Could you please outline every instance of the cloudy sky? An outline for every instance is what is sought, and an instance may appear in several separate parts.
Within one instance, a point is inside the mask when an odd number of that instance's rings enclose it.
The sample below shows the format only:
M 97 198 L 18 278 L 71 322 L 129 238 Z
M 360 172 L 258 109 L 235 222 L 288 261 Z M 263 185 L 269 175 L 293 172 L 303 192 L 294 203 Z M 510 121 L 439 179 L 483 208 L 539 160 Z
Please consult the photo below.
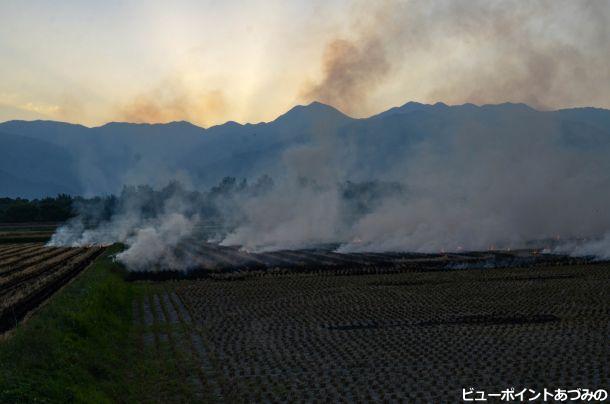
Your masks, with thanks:
M 280 0 L 239 1 L 201 0 L 111 0 L 99 1 L 55 0 L 1 0 L 0 5 L 0 121 L 12 119 L 53 119 L 94 126 L 110 121 L 155 122 L 186 120 L 205 126 L 227 121 L 254 122 L 271 120 L 294 105 L 317 100 L 333 105 L 353 116 L 366 116 L 411 100 L 423 102 L 472 103 L 525 102 L 544 110 L 583 105 L 610 108 L 610 0 L 566 1 L 558 0 L 536 1 L 443 0 L 416 1 Z

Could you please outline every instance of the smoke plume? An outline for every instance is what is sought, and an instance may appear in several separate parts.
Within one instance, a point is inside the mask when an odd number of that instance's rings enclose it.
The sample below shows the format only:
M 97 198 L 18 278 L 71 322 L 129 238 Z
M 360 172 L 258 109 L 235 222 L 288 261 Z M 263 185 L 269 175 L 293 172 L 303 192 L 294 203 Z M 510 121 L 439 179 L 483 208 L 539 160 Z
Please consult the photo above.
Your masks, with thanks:
M 257 187 L 230 178 L 211 190 L 139 191 L 122 195 L 110 216 L 98 221 L 90 211 L 58 231 L 51 242 L 57 245 L 124 242 L 130 247 L 118 257 L 132 269 L 156 267 L 189 268 L 173 251 L 180 242 L 189 238 L 209 239 L 255 251 L 310 247 L 322 244 L 339 245 L 338 251 L 409 251 L 430 252 L 542 245 L 558 237 L 565 242 L 558 249 L 572 254 L 609 257 L 610 152 L 609 117 L 595 110 L 540 112 L 554 105 L 604 105 L 610 92 L 609 38 L 610 12 L 606 2 L 540 1 L 439 0 L 366 2 L 354 7 L 347 29 L 338 31 L 322 46 L 319 78 L 307 80 L 301 89 L 300 99 L 320 100 L 360 116 L 389 94 L 423 94 L 423 98 L 459 103 L 527 102 L 540 110 L 523 105 L 483 106 L 418 106 L 395 118 L 354 121 L 339 129 L 318 121 L 303 140 L 281 151 L 282 159 L 259 167 L 270 167 L 273 186 Z M 124 107 L 121 115 L 129 120 L 150 121 L 196 118 L 225 109 L 223 93 L 203 90 L 197 97 L 180 82 L 167 84 Z M 237 154 L 244 157 L 267 152 L 253 147 Z M 256 124 L 244 129 L 240 142 L 252 139 L 246 131 L 257 132 Z M 296 129 L 282 121 L 272 127 L 289 132 Z M 216 230 L 201 234 L 201 224 Z M 274 133 L 278 139 L 288 139 L 288 133 Z M 221 155 L 214 167 L 222 167 Z
M 362 116 L 371 110 L 372 101 L 383 104 L 388 97 L 398 93 L 413 94 L 423 100 L 441 100 L 453 104 L 469 102 L 477 104 L 509 102 L 522 102 L 544 110 L 559 106 L 609 105 L 607 98 L 610 91 L 610 69 L 606 68 L 610 55 L 609 37 L 610 9 L 605 1 L 576 2 L 568 1 L 537 1 L 437 0 L 431 1 L 388 1 L 360 3 L 353 9 L 350 29 L 339 32 L 328 40 L 321 61 L 321 79 L 306 83 L 300 97 L 306 101 L 319 100 L 339 107 L 347 112 Z
M 117 259 L 126 265 L 130 270 L 147 271 L 188 269 L 193 264 L 177 253 L 176 247 L 182 240 L 197 234 L 200 218 L 199 213 L 208 207 L 193 194 L 187 191 L 178 183 L 172 182 L 158 192 L 147 186 L 125 187 L 119 198 L 111 197 L 104 199 L 97 198 L 90 202 L 77 206 L 79 215 L 57 230 L 49 242 L 50 246 L 79 246 L 112 244 L 118 242 L 126 244 L 129 248 L 117 255 Z
M 610 229 L 610 217 L 606 208 L 610 200 L 610 163 L 606 157 L 610 151 L 610 140 L 599 132 L 586 134 L 587 128 L 580 126 L 578 134 L 566 133 L 566 123 L 522 105 L 478 108 L 473 106 L 462 106 L 460 115 L 445 107 L 431 119 L 430 135 L 409 142 L 401 138 L 397 144 L 382 145 L 389 133 L 374 134 L 380 139 L 350 139 L 336 137 L 331 142 L 327 137 L 306 148 L 292 149 L 284 160 L 289 177 L 270 193 L 250 199 L 241 205 L 245 220 L 224 240 L 224 244 L 237 244 L 251 250 L 305 247 L 327 243 L 340 243 L 339 251 L 412 251 L 429 252 L 523 247 L 532 242 L 542 243 L 559 235 L 563 240 L 598 237 Z M 398 191 L 383 195 L 376 191 L 377 200 L 357 215 L 348 215 L 346 201 L 340 185 L 349 182 L 365 161 L 361 159 L 349 159 L 348 155 L 365 156 L 370 181 L 392 181 L 399 184 Z M 312 182 L 304 184 L 297 178 L 313 178 Z M 427 117 L 423 114 L 412 119 L 419 121 Z M 414 137 L 414 133 L 406 133 L 402 136 Z
M 148 187 L 127 187 L 116 200 L 99 206 L 94 203 L 83 207 L 79 216 L 56 233 L 51 242 L 54 246 L 125 242 L 129 248 L 117 258 L 134 270 L 187 269 L 193 265 L 176 252 L 176 247 L 186 239 L 210 240 L 255 251 L 307 248 L 333 244 L 340 251 L 407 251 L 426 252 L 480 250 L 491 248 L 551 247 L 549 239 L 565 240 L 556 250 L 576 255 L 610 256 L 608 246 L 610 187 L 610 138 L 607 127 L 609 117 L 606 111 L 583 110 L 540 112 L 523 105 L 506 104 L 497 106 L 420 106 L 425 110 L 355 123 L 335 132 L 322 125 L 315 125 L 309 141 L 288 147 L 270 175 L 252 183 L 227 178 L 209 190 L 188 190 L 175 183 L 159 190 Z
M 194 88 L 181 80 L 174 79 L 165 81 L 158 86 L 147 92 L 138 95 L 131 101 L 120 106 L 116 113 L 117 119 L 129 122 L 140 123 L 162 123 L 185 120 L 200 123 L 205 125 L 216 121 L 219 116 L 224 116 L 227 111 L 227 102 L 223 92 L 217 89 L 207 90 L 209 89 Z
M 343 39 L 336 39 L 327 45 L 323 60 L 324 70 L 323 68 L 324 80 L 304 90 L 302 97 L 308 100 L 316 100 L 336 106 L 340 109 L 350 113 L 354 111 L 354 107 L 358 107 L 365 103 L 370 90 L 380 83 L 387 74 L 389 69 L 389 65 L 383 47 L 383 42 L 374 37 L 361 42 L 354 42 Z

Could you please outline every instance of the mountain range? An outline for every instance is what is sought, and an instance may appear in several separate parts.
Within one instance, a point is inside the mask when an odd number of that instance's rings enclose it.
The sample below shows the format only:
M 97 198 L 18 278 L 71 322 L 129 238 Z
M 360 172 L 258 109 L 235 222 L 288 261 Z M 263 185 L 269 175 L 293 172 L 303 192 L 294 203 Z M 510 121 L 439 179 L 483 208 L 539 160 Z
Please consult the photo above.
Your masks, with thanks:
M 208 128 L 199 127 L 185 121 L 162 124 L 139 124 L 114 122 L 91 128 L 85 126 L 52 121 L 9 121 L 0 124 L 0 196 L 35 198 L 63 193 L 88 196 L 118 192 L 124 184 L 162 185 L 174 178 L 198 187 L 209 187 L 224 177 L 253 178 L 282 171 L 291 158 L 290 150 L 318 145 L 348 164 L 342 164 L 342 178 L 357 181 L 371 180 L 386 175 L 388 167 L 397 167 L 424 139 L 434 139 L 438 146 L 450 141 L 456 131 L 483 131 L 489 136 L 509 136 L 516 131 L 537 134 L 542 131 L 556 136 L 565 147 L 582 148 L 608 147 L 610 143 L 610 110 L 594 108 L 578 108 L 553 111 L 538 111 L 524 104 L 475 105 L 469 104 L 451 106 L 441 103 L 431 105 L 409 102 L 368 118 L 359 119 L 351 118 L 331 106 L 316 102 L 304 106 L 296 106 L 273 121 L 254 124 L 226 123 Z M 309 164 L 327 164 L 324 153 L 313 153 Z

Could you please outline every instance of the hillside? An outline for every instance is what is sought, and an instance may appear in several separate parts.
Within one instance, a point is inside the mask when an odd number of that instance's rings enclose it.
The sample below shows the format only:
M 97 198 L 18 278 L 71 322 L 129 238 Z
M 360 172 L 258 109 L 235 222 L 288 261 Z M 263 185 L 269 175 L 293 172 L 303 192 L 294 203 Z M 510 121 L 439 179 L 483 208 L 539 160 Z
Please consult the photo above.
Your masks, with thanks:
M 503 138 L 515 133 L 552 136 L 565 147 L 594 148 L 610 146 L 610 111 L 592 108 L 569 109 L 556 111 L 538 111 L 523 104 L 508 104 L 476 106 L 472 104 L 451 106 L 441 103 L 430 105 L 410 102 L 366 119 L 353 119 L 332 107 L 317 102 L 306 106 L 296 106 L 270 123 L 244 124 L 230 122 L 205 129 L 186 122 L 154 124 L 111 123 L 95 128 L 50 121 L 11 121 L 0 124 L 0 196 L 16 196 L 35 197 L 60 193 L 93 195 L 117 192 L 124 184 L 141 184 L 162 185 L 171 179 L 178 179 L 196 186 L 210 186 L 226 176 L 253 178 L 263 174 L 283 175 L 292 157 L 286 151 L 309 145 L 325 149 L 323 164 L 330 164 L 329 156 L 341 164 L 344 179 L 363 180 L 379 178 L 392 179 L 398 175 L 395 168 L 417 151 L 417 147 L 424 139 L 439 148 L 447 147 L 456 132 L 465 131 Z

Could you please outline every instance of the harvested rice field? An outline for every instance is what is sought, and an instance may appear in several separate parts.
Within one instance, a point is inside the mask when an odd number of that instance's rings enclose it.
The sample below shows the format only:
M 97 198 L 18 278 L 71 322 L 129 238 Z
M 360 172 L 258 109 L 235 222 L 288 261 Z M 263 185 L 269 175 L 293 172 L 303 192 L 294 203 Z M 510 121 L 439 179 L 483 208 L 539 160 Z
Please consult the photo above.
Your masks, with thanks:
M 201 276 L 197 279 L 137 283 L 148 292 L 140 294 L 132 307 L 141 351 L 174 365 L 172 376 L 181 380 L 191 397 L 200 401 L 249 402 L 366 402 L 370 401 L 405 402 L 461 402 L 463 387 L 498 392 L 505 389 L 607 388 L 610 383 L 610 269 L 607 264 L 563 265 L 559 262 L 508 268 L 490 268 L 439 270 L 410 268 L 404 271 L 352 272 L 343 264 L 337 270 L 303 271 L 260 271 L 254 276 Z M 161 386 L 156 394 L 160 401 L 171 401 Z
M 0 223 L 0 245 L 10 243 L 42 242 L 47 242 L 52 236 L 59 224 L 55 223 L 17 223 L 13 224 L 9 223 Z
M 0 333 L 11 329 L 32 310 L 43 302 L 88 265 L 103 251 L 102 247 L 81 248 L 59 247 L 47 247 L 40 243 L 17 243 L 15 244 L 0 244 Z

